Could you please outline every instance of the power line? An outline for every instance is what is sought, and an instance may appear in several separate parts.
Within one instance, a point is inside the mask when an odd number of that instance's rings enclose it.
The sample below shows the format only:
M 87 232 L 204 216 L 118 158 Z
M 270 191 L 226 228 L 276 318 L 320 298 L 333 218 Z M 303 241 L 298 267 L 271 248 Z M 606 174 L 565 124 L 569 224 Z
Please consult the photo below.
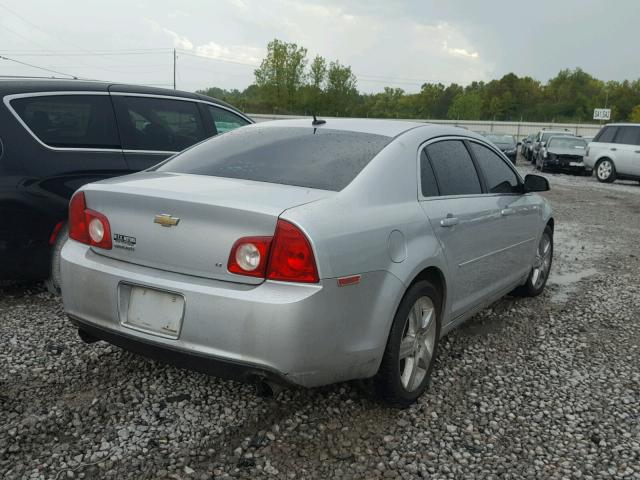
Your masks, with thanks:
M 45 52 L 8 50 L 0 50 L 0 52 L 16 56 L 27 57 L 45 57 L 56 56 L 60 57 L 85 56 L 115 56 L 138 55 L 163 54 L 169 53 L 173 49 L 168 48 L 166 49 L 131 50 L 103 50 L 79 52 L 57 51 L 45 50 Z
M 189 56 L 194 57 L 201 58 L 213 61 L 240 65 L 247 66 L 254 68 L 258 67 L 258 65 L 251 63 L 225 59 L 212 57 L 200 54 L 195 53 L 191 53 L 185 50 L 177 49 L 180 54 Z
M 0 55 L 0 59 L 9 61 L 33 68 L 61 75 L 68 76 L 74 79 L 78 79 L 78 77 L 74 75 L 58 71 L 44 67 L 39 66 L 31 64 L 14 59 L 4 56 Z

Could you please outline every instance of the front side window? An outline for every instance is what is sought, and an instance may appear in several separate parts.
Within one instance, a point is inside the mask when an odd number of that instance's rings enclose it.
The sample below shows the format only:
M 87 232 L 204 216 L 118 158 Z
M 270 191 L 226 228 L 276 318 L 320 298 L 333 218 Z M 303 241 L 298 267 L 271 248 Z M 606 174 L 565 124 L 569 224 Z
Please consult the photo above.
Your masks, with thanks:
M 175 152 L 180 151 L 206 138 L 199 111 L 195 102 L 149 97 L 122 96 L 118 99 L 122 107 L 119 118 L 123 122 L 123 145 L 125 149 Z
M 640 128 L 631 126 L 622 126 L 618 127 L 618 131 L 615 137 L 614 143 L 618 144 L 635 145 L 640 145 Z
M 595 142 L 608 143 L 612 142 L 618 128 L 612 126 L 608 126 L 603 128 L 596 136 L 594 139 Z
M 428 146 L 426 150 L 435 174 L 441 195 L 453 195 L 480 194 L 482 190 L 475 166 L 468 151 L 462 141 L 458 140 L 447 140 L 434 143 Z
M 506 164 L 504 160 L 493 151 L 485 146 L 471 141 L 471 148 L 481 170 L 483 171 L 486 182 L 487 191 L 490 193 L 516 193 L 519 189 L 519 184 L 517 176 L 511 168 Z
M 212 122 L 214 123 L 218 134 L 227 132 L 248 124 L 249 122 L 237 115 L 227 110 L 209 105 L 208 106 L 208 111 L 211 117 Z
M 73 148 L 120 148 L 120 141 L 118 135 L 113 107 L 108 95 L 83 95 L 60 95 L 27 97 L 15 99 L 10 103 L 20 117 L 39 140 L 52 147 Z

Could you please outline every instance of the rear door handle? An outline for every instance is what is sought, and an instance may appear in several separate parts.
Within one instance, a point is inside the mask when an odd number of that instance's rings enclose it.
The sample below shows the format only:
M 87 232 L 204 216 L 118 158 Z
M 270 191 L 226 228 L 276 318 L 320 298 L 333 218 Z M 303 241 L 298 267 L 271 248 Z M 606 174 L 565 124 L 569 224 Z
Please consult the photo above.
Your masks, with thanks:
M 515 210 L 511 208 L 506 208 L 501 210 L 501 215 L 503 216 L 507 216 L 515 214 Z
M 613 151 L 617 151 L 617 148 L 612 148 L 609 150 Z
M 440 221 L 440 225 L 443 227 L 451 227 L 456 225 L 459 223 L 459 219 L 456 217 L 454 217 L 450 214 L 448 214 L 446 218 L 445 218 Z
M 635 153 L 640 153 L 640 150 L 636 150 Z

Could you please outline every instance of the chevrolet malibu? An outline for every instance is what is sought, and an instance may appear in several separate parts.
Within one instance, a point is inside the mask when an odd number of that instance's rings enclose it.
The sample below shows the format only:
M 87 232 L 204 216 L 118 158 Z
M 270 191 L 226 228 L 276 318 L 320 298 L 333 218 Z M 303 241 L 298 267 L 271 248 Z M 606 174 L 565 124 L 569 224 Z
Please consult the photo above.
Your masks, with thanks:
M 533 192 L 549 190 L 546 179 L 532 174 L 522 178 L 506 157 L 483 137 L 463 129 L 409 122 L 334 119 L 327 121 L 290 120 L 256 124 L 206 140 L 144 172 L 86 185 L 70 201 L 70 239 L 62 250 L 63 299 L 66 311 L 84 341 L 103 340 L 150 357 L 223 377 L 255 382 L 263 387 L 287 384 L 309 387 L 363 378 L 377 396 L 390 404 L 409 405 L 426 389 L 441 336 L 507 293 L 533 297 L 543 291 L 552 263 L 554 222 L 548 202 Z

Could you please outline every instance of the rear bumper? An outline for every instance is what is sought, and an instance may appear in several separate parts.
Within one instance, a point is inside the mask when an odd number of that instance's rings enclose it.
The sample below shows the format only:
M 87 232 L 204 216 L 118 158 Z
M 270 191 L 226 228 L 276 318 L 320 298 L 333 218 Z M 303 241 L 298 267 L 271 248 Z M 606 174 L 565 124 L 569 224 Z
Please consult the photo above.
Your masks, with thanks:
M 262 378 L 283 385 L 291 385 L 288 379 L 277 372 L 268 370 L 261 366 L 219 358 L 171 348 L 161 344 L 99 327 L 69 315 L 69 320 L 81 330 L 97 340 L 101 340 L 154 360 L 170 364 L 179 367 L 201 372 L 223 378 L 244 381 L 250 383 Z
M 384 351 L 391 322 L 404 287 L 396 277 L 385 272 L 364 273 L 361 284 L 339 288 L 335 279 L 325 279 L 319 284 L 297 284 L 267 281 L 259 285 L 245 285 L 184 275 L 131 264 L 99 255 L 84 245 L 69 240 L 63 248 L 61 267 L 65 311 L 80 328 L 97 337 L 123 347 L 161 360 L 170 359 L 182 366 L 211 373 L 223 377 L 244 380 L 257 373 L 279 378 L 283 382 L 309 387 L 373 376 L 377 370 Z M 185 310 L 178 338 L 167 338 L 148 332 L 130 329 L 121 322 L 123 304 L 127 304 L 129 288 L 122 288 L 132 284 L 179 293 L 185 299 Z

